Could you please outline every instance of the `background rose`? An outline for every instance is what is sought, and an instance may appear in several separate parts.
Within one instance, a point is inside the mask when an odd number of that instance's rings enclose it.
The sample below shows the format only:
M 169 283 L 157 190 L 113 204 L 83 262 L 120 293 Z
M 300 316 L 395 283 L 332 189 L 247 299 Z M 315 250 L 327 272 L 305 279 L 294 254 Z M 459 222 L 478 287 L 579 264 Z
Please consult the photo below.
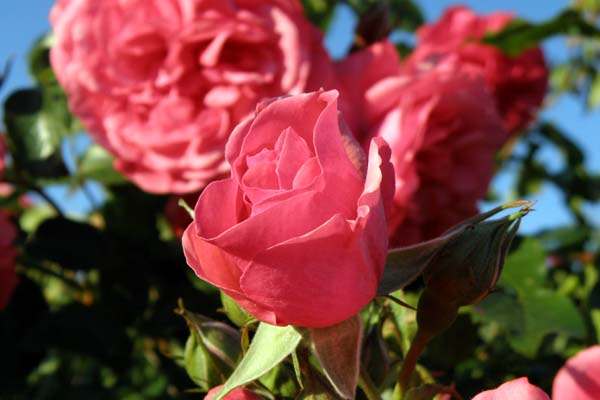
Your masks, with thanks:
M 10 219 L 10 215 L 5 210 L 0 210 L 0 310 L 5 308 L 9 302 L 13 291 L 18 283 L 18 278 L 14 269 L 15 263 L 16 249 L 12 246 L 17 236 L 17 232 L 16 228 Z
M 261 400 L 262 398 L 250 390 L 243 388 L 236 388 L 229 393 L 223 398 L 226 400 Z M 223 386 L 221 385 L 210 390 L 207 394 L 204 399 L 207 400 L 212 400 Z
M 374 44 L 360 51 L 350 54 L 342 60 L 336 63 L 336 76 L 340 86 L 341 97 L 340 108 L 354 135 L 361 141 L 365 138 L 373 122 L 369 120 L 369 114 L 364 112 L 368 101 L 366 95 L 371 87 L 381 80 L 399 75 L 401 63 L 396 47 L 390 41 L 385 40 Z
M 524 128 L 532 119 L 534 113 L 541 104 L 547 89 L 548 73 L 541 48 L 527 50 L 517 57 L 509 57 L 494 47 L 478 43 L 471 39 L 480 39 L 488 32 L 498 32 L 514 18 L 511 13 L 498 12 L 485 16 L 478 15 L 465 7 L 449 7 L 438 22 L 421 26 L 417 31 L 418 43 L 416 49 L 407 61 L 409 67 L 440 62 L 445 57 L 457 57 L 460 67 L 471 73 L 483 75 L 496 99 L 501 114 L 510 133 Z
M 393 191 L 392 168 L 389 162 L 389 147 L 379 138 L 371 144 L 367 170 L 357 168 L 357 147 L 348 131 L 342 136 L 338 120 L 337 91 L 312 93 L 284 98 L 260 106 L 257 115 L 236 127 L 227 145 L 227 159 L 232 168 L 231 178 L 210 184 L 201 195 L 195 209 L 195 220 L 184 234 L 183 241 L 186 258 L 199 277 L 215 284 L 260 320 L 273 324 L 318 327 L 335 324 L 355 314 L 374 297 L 383 268 L 387 249 L 384 209 Z
M 539 388 L 529 383 L 528 379 L 523 377 L 524 378 L 515 379 L 505 383 L 495 389 L 483 392 L 477 395 L 473 400 L 550 400 L 547 394 Z
M 592 400 L 597 399 L 600 393 L 600 345 L 596 345 L 582 351 L 570 358 L 560 370 L 554 380 L 552 391 L 553 400 L 568 400 L 572 399 L 585 400 Z
M 317 89 L 332 77 L 330 61 L 321 44 L 321 33 L 304 19 L 301 4 L 297 0 L 235 1 L 186 0 L 132 1 L 59 0 L 50 14 L 56 41 L 51 53 L 51 61 L 58 78 L 68 94 L 70 108 L 83 122 L 94 138 L 117 157 L 115 167 L 146 191 L 183 193 L 196 191 L 212 180 L 227 173 L 228 167 L 223 158 L 224 145 L 232 128 L 251 112 L 260 98 Z
M 366 113 L 373 124 L 369 137 L 382 137 L 388 142 L 392 150 L 392 161 L 395 167 L 396 187 L 393 210 L 388 222 L 392 246 L 410 244 L 434 237 L 456 223 L 477 213 L 477 201 L 485 197 L 494 169 L 494 156 L 506 137 L 506 133 L 492 97 L 480 77 L 464 73 L 447 64 L 441 64 L 432 69 L 400 75 L 382 80 L 368 90 L 365 95 L 367 100 Z

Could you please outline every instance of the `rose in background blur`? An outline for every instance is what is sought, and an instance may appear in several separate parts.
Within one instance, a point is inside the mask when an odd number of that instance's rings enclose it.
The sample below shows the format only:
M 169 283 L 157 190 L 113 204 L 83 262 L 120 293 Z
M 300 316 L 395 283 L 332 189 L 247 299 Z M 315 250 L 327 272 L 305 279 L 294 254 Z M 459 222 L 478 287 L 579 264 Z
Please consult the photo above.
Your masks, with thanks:
M 117 169 L 144 190 L 155 193 L 187 193 L 199 190 L 212 180 L 227 175 L 228 167 L 224 160 L 224 146 L 233 127 L 248 115 L 262 98 L 315 90 L 332 80 L 331 62 L 321 43 L 323 35 L 305 19 L 300 3 L 295 0 L 272 0 L 261 2 L 232 1 L 216 2 L 208 0 L 148 2 L 144 0 L 124 2 L 113 0 L 98 2 L 91 0 L 59 0 L 50 16 L 56 38 L 51 54 L 52 67 L 67 94 L 72 112 L 80 118 L 95 140 L 115 155 Z
M 382 137 L 390 144 L 396 176 L 396 191 L 393 210 L 388 223 L 392 246 L 412 244 L 435 237 L 453 225 L 477 213 L 477 203 L 485 197 L 495 169 L 495 156 L 512 132 L 522 129 L 532 120 L 546 93 L 548 75 L 542 52 L 539 48 L 529 50 L 515 58 L 511 58 L 492 46 L 474 42 L 486 33 L 501 30 L 513 18 L 507 13 L 497 13 L 480 17 L 465 7 L 449 8 L 439 21 L 421 27 L 417 32 L 418 41 L 414 52 L 402 63 L 398 58 L 395 48 L 388 40 L 375 44 L 342 60 L 336 65 L 344 97 L 354 108 L 352 120 L 358 138 L 366 143 L 374 136 Z
M 477 42 L 487 34 L 500 31 L 515 18 L 511 13 L 498 12 L 487 15 L 478 15 L 464 6 L 449 7 L 439 21 L 421 26 L 416 33 L 418 41 L 415 50 L 407 60 L 407 68 L 429 68 L 433 65 L 449 61 L 457 64 L 457 68 L 464 69 L 467 74 L 479 75 L 484 78 L 496 100 L 498 109 L 508 131 L 512 133 L 522 130 L 532 121 L 546 94 L 548 82 L 548 71 L 546 67 L 543 53 L 539 47 L 531 48 L 514 57 L 506 55 L 497 48 Z

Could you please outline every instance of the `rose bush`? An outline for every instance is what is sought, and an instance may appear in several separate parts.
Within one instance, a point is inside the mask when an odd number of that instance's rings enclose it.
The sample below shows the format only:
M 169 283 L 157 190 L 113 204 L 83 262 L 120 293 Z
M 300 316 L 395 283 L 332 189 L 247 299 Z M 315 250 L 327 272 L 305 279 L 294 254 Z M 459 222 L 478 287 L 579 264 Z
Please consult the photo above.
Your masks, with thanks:
M 204 190 L 195 207 L 195 220 L 184 233 L 183 244 L 187 261 L 199 277 L 219 287 L 257 318 L 270 324 L 320 327 L 335 324 L 359 312 L 374 296 L 383 270 L 387 248 L 385 209 L 389 205 L 393 191 L 393 170 L 389 160 L 389 148 L 381 138 L 375 138 L 370 147 L 367 167 L 361 150 L 338 117 L 337 91 L 306 94 L 284 98 L 259 106 L 255 117 L 245 121 L 235 128 L 227 144 L 226 156 L 232 170 L 230 178 L 212 183 Z
M 321 44 L 322 34 L 304 18 L 300 2 L 296 0 L 272 0 L 259 2 L 242 0 L 219 2 L 207 0 L 117 1 L 59 0 L 50 15 L 56 42 L 51 51 L 51 61 L 58 79 L 67 93 L 71 110 L 80 118 L 95 140 L 116 155 L 115 167 L 144 190 L 157 193 L 187 193 L 199 190 L 212 180 L 226 175 L 229 166 L 224 161 L 224 147 L 231 129 L 251 112 L 261 98 L 316 90 L 330 81 L 333 66 Z
M 498 12 L 484 16 L 476 14 L 464 6 L 449 7 L 439 21 L 421 26 L 417 31 L 418 44 L 407 61 L 407 68 L 411 68 L 443 62 L 445 58 L 455 59 L 463 70 L 469 73 L 482 75 L 493 93 L 508 132 L 513 132 L 523 129 L 533 118 L 535 112 L 541 104 L 546 93 L 548 81 L 548 72 L 542 51 L 539 47 L 528 50 L 516 57 L 505 55 L 497 48 L 477 42 L 487 33 L 501 31 L 513 18 L 512 13 Z
M 392 162 L 395 168 L 396 189 L 393 208 L 388 223 L 392 246 L 416 243 L 436 236 L 460 221 L 477 213 L 477 201 L 484 197 L 493 174 L 495 154 L 506 138 L 506 132 L 492 96 L 481 77 L 463 72 L 450 63 L 444 63 L 429 69 L 418 69 L 409 73 L 400 73 L 378 80 L 365 90 L 360 105 L 365 116 L 364 120 L 369 129 L 363 140 L 366 144 L 374 137 L 381 137 L 388 142 L 392 150 Z M 354 56 L 372 59 L 372 52 L 368 50 Z M 375 69 L 379 62 L 365 62 Z

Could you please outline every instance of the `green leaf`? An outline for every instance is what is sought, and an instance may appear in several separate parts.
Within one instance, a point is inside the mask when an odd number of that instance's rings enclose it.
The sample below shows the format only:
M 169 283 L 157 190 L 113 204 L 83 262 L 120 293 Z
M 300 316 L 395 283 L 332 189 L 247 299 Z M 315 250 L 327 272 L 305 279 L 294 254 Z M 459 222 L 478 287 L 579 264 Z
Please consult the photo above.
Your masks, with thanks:
M 583 164 L 585 157 L 583 152 L 576 143 L 571 140 L 566 133 L 562 132 L 556 125 L 548 122 L 540 123 L 539 133 L 545 138 L 555 145 L 564 155 L 570 168 L 575 168 L 578 166 Z
M 127 182 L 125 178 L 113 168 L 114 158 L 113 156 L 101 147 L 97 145 L 91 145 L 80 158 L 78 162 L 77 175 L 80 179 L 90 179 L 95 180 L 106 185 L 112 185 L 121 184 Z
M 587 21 L 578 11 L 571 9 L 567 9 L 555 17 L 548 21 L 536 24 L 527 22 L 519 19 L 514 20 L 510 23 L 500 32 L 486 35 L 483 40 L 483 43 L 492 45 L 500 49 L 505 53 L 511 56 L 516 56 L 520 54 L 524 51 L 537 45 L 542 41 L 556 35 L 564 34 L 588 37 L 600 37 L 600 29 Z
M 231 321 L 236 325 L 240 327 L 244 326 L 256 320 L 253 316 L 240 306 L 239 306 L 235 300 L 223 292 L 221 290 L 220 294 L 224 312 Z
M 530 290 L 520 295 L 520 301 L 523 305 L 524 317 L 524 329 L 522 334 L 510 336 L 509 341 L 512 347 L 518 352 L 530 358 L 534 358 L 541 343 L 545 336 L 552 333 L 561 334 L 580 339 L 586 336 L 585 324 L 577 309 L 568 297 L 547 289 L 540 288 Z
M 299 389 L 295 379 L 293 370 L 286 364 L 280 364 L 259 378 L 260 383 L 268 389 L 273 394 L 279 397 L 291 398 L 295 398 Z
M 310 21 L 312 22 L 322 30 L 326 30 L 334 11 L 337 2 L 332 0 L 302 0 L 303 8 L 305 13 Z
M 311 337 L 315 354 L 320 363 L 326 376 L 336 391 L 343 398 L 352 400 L 355 396 L 356 388 L 358 381 L 360 365 L 360 354 L 362 339 L 362 325 L 360 316 L 357 315 L 335 325 L 323 328 L 313 329 L 311 333 Z
M 588 97 L 588 108 L 593 109 L 600 105 L 600 73 L 596 73 L 590 85 L 590 89 Z
M 600 341 L 600 308 L 596 308 L 590 311 L 592 324 L 593 324 L 596 335 L 596 339 L 599 343 Z
M 37 40 L 30 51 L 29 56 L 29 70 L 31 75 L 38 85 L 43 97 L 43 113 L 46 119 L 51 120 L 59 135 L 67 135 L 75 133 L 82 129 L 77 120 L 70 112 L 68 107 L 67 98 L 62 88 L 58 82 L 50 63 L 50 50 L 55 38 L 50 33 Z
M 453 238 L 458 235 L 461 231 L 452 232 L 426 242 L 410 246 L 389 250 L 387 257 L 384 272 L 377 291 L 378 296 L 386 295 L 404 287 L 416 279 L 425 269 L 428 265 L 430 261 L 438 251 L 441 248 Z
M 8 136 L 12 145 L 12 154 L 19 159 L 17 161 L 31 162 L 48 159 L 56 153 L 60 145 L 60 138 L 52 128 L 50 121 L 45 118 L 41 115 L 42 105 L 42 95 L 40 90 L 36 89 L 23 89 L 12 93 L 5 102 L 4 107 L 4 119 Z
M 303 336 L 292 326 L 280 327 L 267 324 L 261 323 L 258 328 L 254 337 L 246 354 L 236 369 L 229 378 L 215 398 L 215 400 L 220 400 L 229 392 L 238 387 L 246 384 L 260 377 L 268 372 L 287 357 L 295 349 Z
M 481 301 L 473 306 L 473 314 L 476 320 L 482 320 L 486 322 L 492 322 L 497 324 L 494 336 L 497 335 L 499 330 L 505 334 L 510 335 L 518 335 L 522 334 L 524 325 L 524 314 L 522 305 L 514 297 L 501 293 L 493 293 Z M 493 339 L 493 336 L 487 339 Z
M 12 57 L 10 57 L 5 63 L 3 68 L 1 72 L 0 73 L 0 87 L 1 89 L 9 74 L 12 66 Z
M 555 291 L 544 288 L 546 282 L 545 253 L 541 244 L 537 239 L 530 238 L 523 241 L 519 249 L 508 257 L 505 268 L 500 281 L 500 285 L 512 287 L 516 291 L 518 303 L 522 306 L 523 327 L 520 333 L 509 335 L 509 342 L 516 351 L 530 358 L 535 357 L 537 351 L 545 336 L 549 334 L 561 334 L 576 338 L 583 338 L 586 333 L 584 322 L 576 307 L 568 297 Z
M 531 288 L 541 287 L 546 279 L 545 252 L 541 244 L 538 240 L 531 238 L 527 238 L 522 242 L 517 251 L 510 254 L 506 261 L 504 269 L 499 282 L 500 285 L 508 285 L 515 289 L 520 293 L 526 292 Z
M 412 32 L 425 23 L 425 19 L 422 12 L 415 2 L 408 0 L 393 0 L 390 2 L 390 6 L 392 17 L 392 28 L 399 29 Z
M 37 40 L 32 47 L 29 53 L 29 71 L 32 77 L 41 84 L 46 84 L 56 82 L 56 79 L 50 63 L 50 49 L 54 40 L 53 35 L 44 35 Z

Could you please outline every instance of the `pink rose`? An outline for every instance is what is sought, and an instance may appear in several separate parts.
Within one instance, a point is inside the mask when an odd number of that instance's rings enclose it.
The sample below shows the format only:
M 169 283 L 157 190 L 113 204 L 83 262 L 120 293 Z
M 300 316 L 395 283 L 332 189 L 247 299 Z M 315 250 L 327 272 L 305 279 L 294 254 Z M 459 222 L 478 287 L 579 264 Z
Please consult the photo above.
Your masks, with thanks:
M 5 210 L 0 210 L 0 311 L 8 305 L 13 291 L 18 283 L 18 277 L 15 271 L 15 259 L 17 252 L 13 245 L 17 236 L 17 232 L 16 228 L 10 219 L 10 215 Z
M 527 378 L 522 377 L 503 384 L 495 389 L 483 392 L 477 395 L 473 400 L 550 400 L 547 394 L 539 388 L 529 383 Z M 578 397 L 570 397 L 570 399 L 581 399 Z
M 337 91 L 323 91 L 278 99 L 258 107 L 256 116 L 243 122 L 235 128 L 227 144 L 226 157 L 232 169 L 231 178 L 211 183 L 202 193 L 195 208 L 195 220 L 184 233 L 183 244 L 187 261 L 199 277 L 216 285 L 257 318 L 270 324 L 321 327 L 335 324 L 357 313 L 374 297 L 384 266 L 387 250 L 385 205 L 389 205 L 393 191 L 393 171 L 389 159 L 389 147 L 378 137 L 371 143 L 368 160 L 338 117 Z
M 475 39 L 480 39 L 488 32 L 496 32 L 501 30 L 514 18 L 511 14 L 498 12 L 485 16 L 481 16 L 462 6 L 448 8 L 439 21 L 421 27 L 417 32 L 418 44 L 414 52 L 407 61 L 410 68 L 422 68 L 432 63 L 437 63 L 445 57 L 456 58 L 461 67 L 470 73 L 482 74 L 495 97 L 502 116 L 509 132 L 513 132 L 523 129 L 533 119 L 535 112 L 541 104 L 547 90 L 548 72 L 542 51 L 539 47 L 528 50 L 516 57 L 509 57 L 496 48 L 476 42 Z
M 369 137 L 382 137 L 390 144 L 395 172 L 396 189 L 393 209 L 388 223 L 391 246 L 411 244 L 435 237 L 456 223 L 477 213 L 477 201 L 485 196 L 494 171 L 494 156 L 506 137 L 506 133 L 492 97 L 480 77 L 457 71 L 445 64 L 429 70 L 397 76 L 380 81 L 365 93 L 366 105 L 364 111 L 372 125 Z
M 227 394 L 224 398 L 226 400 L 262 400 L 262 397 L 259 396 L 252 391 L 244 388 L 239 387 L 233 390 Z M 205 397 L 204 400 L 211 400 L 215 398 L 217 393 L 219 392 L 222 387 L 222 384 L 210 390 Z
M 233 127 L 252 112 L 257 102 L 264 98 L 319 89 L 332 79 L 333 66 L 321 44 L 322 35 L 304 18 L 299 0 L 267 0 L 263 1 L 231 0 L 220 1 L 202 0 L 128 0 L 59 0 L 50 14 L 56 41 L 51 53 L 52 65 L 68 96 L 70 108 L 79 117 L 95 139 L 116 156 L 115 167 L 144 190 L 157 193 L 189 193 L 203 188 L 207 183 L 228 173 L 228 166 L 224 159 L 224 146 Z
M 336 75 L 339 82 L 341 95 L 340 107 L 345 119 L 358 140 L 362 140 L 368 132 L 371 122 L 364 111 L 366 104 L 365 94 L 369 88 L 381 80 L 398 75 L 401 68 L 400 58 L 394 44 L 386 40 L 374 44 L 360 51 L 351 54 L 336 64 Z
M 600 394 L 600 345 L 596 345 L 582 351 L 568 360 L 558 373 L 554 380 L 552 392 L 554 400 L 569 400 L 573 399 L 582 400 L 594 400 L 599 398 Z

